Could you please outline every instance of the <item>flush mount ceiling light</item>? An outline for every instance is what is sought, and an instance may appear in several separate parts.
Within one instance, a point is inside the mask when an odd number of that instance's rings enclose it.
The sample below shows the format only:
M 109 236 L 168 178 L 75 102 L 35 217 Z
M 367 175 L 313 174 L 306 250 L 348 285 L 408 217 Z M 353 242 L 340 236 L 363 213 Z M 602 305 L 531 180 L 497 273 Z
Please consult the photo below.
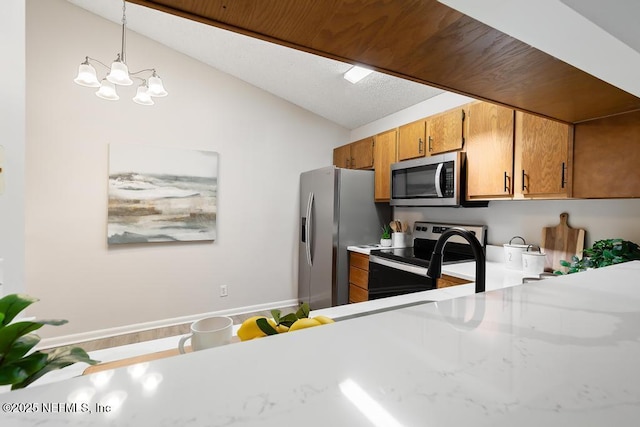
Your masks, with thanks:
M 126 1 L 123 1 L 122 16 L 122 27 L 121 50 L 113 62 L 110 67 L 96 59 L 86 56 L 85 61 L 81 63 L 78 69 L 78 75 L 73 81 L 82 86 L 99 88 L 95 94 L 102 99 L 115 101 L 119 99 L 116 89 L 116 85 L 125 86 L 129 86 L 133 84 L 133 79 L 139 80 L 140 84 L 135 95 L 132 100 L 141 105 L 154 105 L 153 97 L 163 97 L 168 95 L 159 76 L 157 74 L 155 69 L 145 69 L 134 72 L 129 72 L 126 62 Z M 107 75 L 99 81 L 97 77 L 96 70 L 92 64 L 93 62 L 110 71 Z
M 344 78 L 350 82 L 354 84 L 358 82 L 373 72 L 373 70 L 358 66 L 354 66 L 344 74 Z

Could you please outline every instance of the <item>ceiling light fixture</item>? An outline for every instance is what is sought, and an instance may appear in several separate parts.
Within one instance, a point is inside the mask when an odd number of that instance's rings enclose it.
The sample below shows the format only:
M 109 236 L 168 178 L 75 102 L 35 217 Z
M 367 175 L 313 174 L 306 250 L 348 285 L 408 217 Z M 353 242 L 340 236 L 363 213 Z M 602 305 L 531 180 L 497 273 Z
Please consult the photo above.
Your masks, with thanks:
M 145 69 L 134 72 L 129 72 L 126 62 L 126 1 L 123 0 L 122 17 L 122 29 L 121 50 L 110 67 L 96 59 L 86 56 L 85 61 L 81 63 L 78 69 L 78 75 L 73 81 L 82 86 L 99 88 L 95 95 L 103 99 L 115 101 L 119 99 L 116 89 L 116 85 L 125 86 L 129 86 L 133 84 L 133 79 L 138 79 L 141 83 L 137 90 L 135 97 L 131 100 L 141 105 L 154 105 L 153 97 L 163 97 L 168 95 L 159 76 L 157 74 L 155 69 Z M 109 73 L 99 82 L 96 71 L 92 63 L 96 63 L 109 70 Z M 147 78 L 145 78 L 143 73 L 147 73 Z
M 350 82 L 354 84 L 358 82 L 373 72 L 373 70 L 358 66 L 354 66 L 344 74 L 344 78 Z

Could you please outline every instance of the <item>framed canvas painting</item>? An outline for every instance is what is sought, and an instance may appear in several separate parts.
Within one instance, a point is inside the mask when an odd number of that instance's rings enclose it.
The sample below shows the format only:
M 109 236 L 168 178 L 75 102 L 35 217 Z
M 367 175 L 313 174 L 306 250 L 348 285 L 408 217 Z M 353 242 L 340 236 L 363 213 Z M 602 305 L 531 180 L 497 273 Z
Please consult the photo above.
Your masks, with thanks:
M 153 147 L 140 145 L 110 144 L 109 153 L 108 217 L 107 235 L 108 244 L 115 244 L 184 241 L 215 241 L 216 233 L 218 157 L 216 152 L 208 151 Z

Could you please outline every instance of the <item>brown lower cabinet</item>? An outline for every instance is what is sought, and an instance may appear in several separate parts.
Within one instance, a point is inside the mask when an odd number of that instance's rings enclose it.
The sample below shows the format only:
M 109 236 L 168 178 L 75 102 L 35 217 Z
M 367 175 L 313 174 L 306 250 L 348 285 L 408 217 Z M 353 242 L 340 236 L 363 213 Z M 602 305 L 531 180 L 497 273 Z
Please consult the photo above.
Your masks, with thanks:
M 349 252 L 350 265 L 349 266 L 349 303 L 355 303 L 369 300 L 368 289 L 369 259 L 368 255 L 355 252 Z M 437 289 L 453 286 L 470 283 L 471 281 L 443 274 L 437 281 Z
M 368 285 L 369 263 L 369 256 L 367 255 L 355 252 L 350 252 L 349 279 L 349 303 L 368 301 Z
M 471 281 L 443 274 L 442 277 L 437 280 L 437 287 L 438 289 L 458 285 L 471 283 Z

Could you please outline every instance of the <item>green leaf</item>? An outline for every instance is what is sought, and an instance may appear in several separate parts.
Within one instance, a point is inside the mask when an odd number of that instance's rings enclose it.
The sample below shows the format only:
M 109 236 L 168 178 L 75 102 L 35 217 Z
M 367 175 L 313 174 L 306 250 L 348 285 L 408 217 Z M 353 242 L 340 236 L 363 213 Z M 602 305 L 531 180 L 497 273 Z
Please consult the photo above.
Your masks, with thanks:
M 295 322 L 298 318 L 295 313 L 290 313 L 280 318 L 280 322 L 279 324 L 289 327 Z
M 47 353 L 35 352 L 11 364 L 0 366 L 0 384 L 13 384 L 12 389 L 21 388 L 15 386 L 25 380 L 31 375 L 37 372 L 43 368 L 47 362 Z
M 0 354 L 8 354 L 13 344 L 17 339 L 34 331 L 43 326 L 43 324 L 39 322 L 16 322 L 0 328 Z
M 256 320 L 257 327 L 258 326 L 259 327 L 261 331 L 268 335 L 275 335 L 279 333 L 268 323 L 268 322 L 266 318 L 260 318 Z
M 0 313 L 4 313 L 4 317 L 1 322 L 0 325 L 7 325 L 14 319 L 17 314 L 33 303 L 38 301 L 38 299 L 22 294 L 10 294 L 0 299 Z
M 308 318 L 309 312 L 310 312 L 310 308 L 308 304 L 306 303 L 302 303 L 302 304 L 298 310 L 297 309 L 296 315 L 298 319 L 303 318 Z
M 566 267 L 570 267 L 571 265 L 572 264 L 565 260 L 560 260 L 559 262 L 561 266 Z
M 0 366 L 0 385 L 12 385 L 20 382 L 25 380 L 29 376 L 21 367 L 17 366 L 7 365 L 9 366 Z
M 12 362 L 18 360 L 28 353 L 32 348 L 40 342 L 40 337 L 36 334 L 30 333 L 15 340 L 10 348 L 2 360 L 3 364 Z
M 47 373 L 59 369 L 61 369 L 76 363 L 86 363 L 92 365 L 99 363 L 99 361 L 91 359 L 89 355 L 81 347 L 72 347 L 68 346 L 55 349 L 47 355 L 46 365 L 36 372 L 33 373 L 19 383 L 14 384 L 13 389 L 23 388 L 40 378 Z
M 273 310 L 271 310 L 271 314 L 276 324 L 277 325 L 281 324 L 280 323 L 281 310 L 275 309 Z
M 59 326 L 68 323 L 68 320 L 62 319 L 49 319 L 45 320 L 38 320 L 35 322 L 45 325 Z

